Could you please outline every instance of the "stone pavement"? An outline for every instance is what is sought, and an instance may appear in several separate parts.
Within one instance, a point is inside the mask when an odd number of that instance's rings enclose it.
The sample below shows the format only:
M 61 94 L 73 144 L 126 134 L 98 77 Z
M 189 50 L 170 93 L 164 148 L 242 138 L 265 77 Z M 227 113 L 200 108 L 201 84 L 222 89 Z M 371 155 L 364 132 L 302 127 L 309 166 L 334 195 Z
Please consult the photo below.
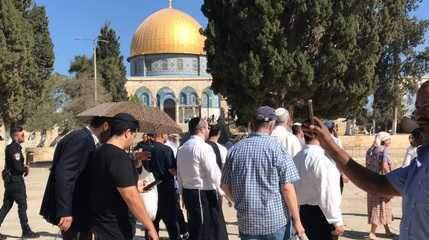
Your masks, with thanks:
M 41 239 L 61 239 L 58 235 L 58 228 L 45 222 L 43 218 L 38 214 L 49 170 L 49 164 L 35 164 L 31 169 L 30 175 L 26 179 L 28 202 L 28 213 L 30 224 L 34 231 L 38 232 L 42 235 Z M 347 231 L 341 239 L 366 239 L 367 233 L 369 226 L 367 223 L 366 206 L 366 194 L 358 189 L 350 183 L 346 184 L 343 201 L 343 213 Z M 17 215 L 17 208 L 15 204 L 1 227 L 0 232 L 9 236 L 9 239 L 18 239 L 21 234 L 20 224 Z M 224 213 L 228 226 L 227 226 L 230 237 L 230 240 L 234 240 L 238 239 L 238 229 L 236 223 L 235 211 L 224 205 Z M 401 202 L 400 198 L 395 198 L 392 202 L 395 219 L 391 227 L 394 232 L 398 233 L 400 217 L 401 217 Z M 136 239 L 143 239 L 143 232 L 138 229 Z M 378 239 L 392 239 L 390 238 L 384 238 L 381 233 Z M 3 193 L 3 184 L 0 185 L 0 193 Z M 166 237 L 166 232 L 162 230 L 161 236 Z M 383 229 L 379 229 L 379 232 L 382 233 Z

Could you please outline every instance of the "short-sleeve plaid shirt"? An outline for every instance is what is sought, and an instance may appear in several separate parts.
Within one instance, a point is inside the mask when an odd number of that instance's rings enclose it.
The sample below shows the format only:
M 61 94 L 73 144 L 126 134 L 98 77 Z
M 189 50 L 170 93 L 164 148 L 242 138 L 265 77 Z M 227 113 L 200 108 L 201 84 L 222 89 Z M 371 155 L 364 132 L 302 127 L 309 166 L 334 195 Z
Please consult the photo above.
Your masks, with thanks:
M 282 227 L 286 225 L 289 214 L 286 204 L 283 200 L 281 189 L 282 184 L 291 183 L 299 180 L 298 172 L 291 157 L 287 152 L 273 137 L 259 133 L 255 133 L 248 138 L 241 141 L 232 147 L 229 153 L 223 170 L 222 179 L 222 183 L 230 185 L 236 209 L 240 233 L 252 235 L 267 235 L 275 232 Z

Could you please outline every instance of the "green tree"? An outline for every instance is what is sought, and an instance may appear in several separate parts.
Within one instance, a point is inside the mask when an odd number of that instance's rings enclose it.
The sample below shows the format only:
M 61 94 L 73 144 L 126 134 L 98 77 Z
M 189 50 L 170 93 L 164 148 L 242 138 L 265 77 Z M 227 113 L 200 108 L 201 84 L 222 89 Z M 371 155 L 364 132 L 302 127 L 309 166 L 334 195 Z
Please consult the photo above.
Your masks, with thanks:
M 46 14 L 45 8 L 34 4 L 31 0 L 18 0 L 14 1 L 6 0 L 0 0 L 0 9 L 1 13 L 0 18 L 0 59 L 0 82 L 3 86 L 0 92 L 0 111 L 1 117 L 8 127 L 11 124 L 23 124 L 36 112 L 33 110 L 43 102 L 44 91 L 52 71 L 54 59 L 53 46 L 48 28 L 48 20 Z
M 59 74 L 52 74 L 49 78 L 42 93 L 41 98 L 39 105 L 35 106 L 34 105 L 33 114 L 26 119 L 25 129 L 29 131 L 41 131 L 41 139 L 37 147 L 41 147 L 45 146 L 46 139 L 46 135 L 47 131 L 52 129 L 56 126 L 63 120 L 61 115 L 59 111 L 61 104 L 61 97 L 58 93 L 62 90 L 58 88 L 64 83 L 65 77 Z
M 28 103 L 32 101 L 37 95 L 33 92 L 33 88 L 38 88 L 38 80 L 33 77 L 35 73 L 35 62 L 32 55 L 33 51 L 34 43 L 32 28 L 23 16 L 22 12 L 17 10 L 12 0 L 0 0 L 0 87 L 0 109 L 1 117 L 7 127 L 14 123 L 24 124 L 26 118 L 32 111 L 26 107 Z
M 97 47 L 97 70 L 103 78 L 102 84 L 105 89 L 111 94 L 113 101 L 122 101 L 127 100 L 127 93 L 125 88 L 126 78 L 126 68 L 123 63 L 123 57 L 120 52 L 120 39 L 112 28 L 110 23 L 106 23 L 101 29 L 98 37 L 99 41 Z
M 208 59 L 208 71 L 213 75 L 213 89 L 227 98 L 228 102 L 242 123 L 248 120 L 253 110 L 259 105 L 269 104 L 275 107 L 287 104 L 297 114 L 303 116 L 306 100 L 312 97 L 316 114 L 328 118 L 343 116 L 350 117 L 359 113 L 366 103 L 368 95 L 372 94 L 376 83 L 375 70 L 383 48 L 381 40 L 382 35 L 383 19 L 389 11 L 396 8 L 396 1 L 357 0 L 344 1 L 334 0 L 315 0 L 311 1 L 299 0 L 254 0 L 250 1 L 234 0 L 205 0 L 202 10 L 208 20 L 208 25 L 204 32 L 206 38 L 206 48 Z
M 73 60 L 71 64 L 69 69 L 69 73 L 73 74 L 77 77 L 84 73 L 86 74 L 90 74 L 91 73 L 93 68 L 93 64 L 92 60 L 87 57 L 83 55 L 79 56 L 76 56 Z
M 32 52 L 33 58 L 34 56 L 36 70 L 34 78 L 38 79 L 43 84 L 38 84 L 39 89 L 38 90 L 39 92 L 43 91 L 44 86 L 43 82 L 49 82 L 53 70 L 54 58 L 53 44 L 48 27 L 48 19 L 46 13 L 45 7 L 35 5 L 25 13 L 25 17 L 31 25 L 32 27 L 34 42 L 35 43 Z
M 33 2 L 32 0 L 14 0 L 14 2 L 16 9 L 22 12 L 23 13 L 27 11 L 32 6 Z
M 386 25 L 389 27 L 388 32 L 391 36 L 382 40 L 385 47 L 377 66 L 377 72 L 378 82 L 376 90 L 374 94 L 374 101 L 373 105 L 375 122 L 383 130 L 389 130 L 391 125 L 394 133 L 396 133 L 396 127 L 398 118 L 402 118 L 406 112 L 406 108 L 403 103 L 403 97 L 409 92 L 414 92 L 420 77 L 428 71 L 422 63 L 428 60 L 427 54 L 429 50 L 418 52 L 417 47 L 424 43 L 424 35 L 429 26 L 429 21 L 425 20 L 418 20 L 412 16 L 412 12 L 417 8 L 420 1 L 413 0 L 402 1 L 402 5 L 398 4 L 399 9 Z
M 73 76 L 69 78 L 65 78 L 57 89 L 56 97 L 56 101 L 61 107 L 61 113 L 59 121 L 59 126 L 68 130 L 72 129 L 80 125 L 82 123 L 75 117 L 81 112 L 96 105 L 94 101 L 94 85 L 92 67 L 92 62 L 87 56 L 77 56 L 71 63 L 69 71 Z M 102 86 L 102 80 L 97 82 L 98 103 L 113 101 L 109 92 Z

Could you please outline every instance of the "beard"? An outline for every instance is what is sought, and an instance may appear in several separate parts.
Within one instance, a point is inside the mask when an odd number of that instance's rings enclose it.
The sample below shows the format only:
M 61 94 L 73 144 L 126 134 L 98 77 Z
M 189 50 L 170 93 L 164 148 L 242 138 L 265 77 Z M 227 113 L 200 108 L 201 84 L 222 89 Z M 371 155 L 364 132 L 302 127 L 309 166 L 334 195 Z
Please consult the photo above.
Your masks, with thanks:
M 105 131 L 100 134 L 100 139 L 99 139 L 101 143 L 106 143 L 111 136 L 111 132 L 109 128 L 108 130 Z

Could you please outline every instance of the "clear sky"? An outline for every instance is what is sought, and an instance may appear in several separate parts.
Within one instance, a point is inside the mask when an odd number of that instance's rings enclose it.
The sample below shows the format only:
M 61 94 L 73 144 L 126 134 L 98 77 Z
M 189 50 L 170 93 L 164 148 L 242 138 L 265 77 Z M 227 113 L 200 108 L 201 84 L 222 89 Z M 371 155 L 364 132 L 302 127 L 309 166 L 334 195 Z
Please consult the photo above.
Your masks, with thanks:
M 120 37 L 121 49 L 123 55 L 125 59 L 129 56 L 132 37 L 135 31 L 142 21 L 152 13 L 162 8 L 168 7 L 168 0 L 125 0 L 121 1 L 117 0 L 35 0 L 36 4 L 43 5 L 47 8 L 47 12 L 49 19 L 49 27 L 54 45 L 55 57 L 55 71 L 64 74 L 68 74 L 68 69 L 71 61 L 75 56 L 83 54 L 90 56 L 92 55 L 92 49 L 91 42 L 87 41 L 77 41 L 76 38 L 95 38 L 98 34 L 100 29 L 105 22 L 111 22 L 112 26 Z M 201 6 L 204 0 L 173 0 L 173 7 L 181 10 L 193 16 L 202 26 L 206 26 L 207 20 L 201 11 Z M 416 15 L 419 18 L 429 19 L 429 0 L 423 0 L 421 7 L 417 10 Z M 429 33 L 426 33 L 426 39 L 429 39 Z M 429 41 L 427 40 L 425 45 L 429 47 Z M 129 68 L 127 61 L 126 63 L 127 69 Z

